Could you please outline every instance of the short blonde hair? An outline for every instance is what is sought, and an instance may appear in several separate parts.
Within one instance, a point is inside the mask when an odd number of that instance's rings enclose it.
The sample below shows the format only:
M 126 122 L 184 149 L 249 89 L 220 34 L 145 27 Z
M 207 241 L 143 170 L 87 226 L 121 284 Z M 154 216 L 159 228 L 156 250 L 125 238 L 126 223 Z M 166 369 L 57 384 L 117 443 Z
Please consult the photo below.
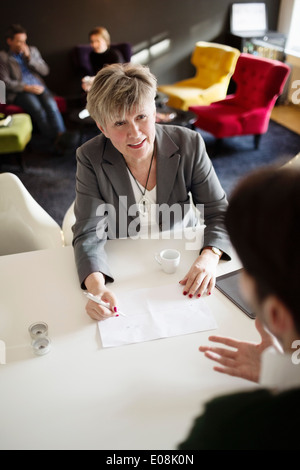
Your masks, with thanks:
M 105 41 L 108 47 L 110 47 L 111 41 L 110 35 L 106 28 L 102 27 L 103 26 L 99 26 L 94 28 L 90 31 L 88 36 L 90 41 L 91 36 L 94 35 L 101 36 Z
M 154 75 L 150 71 L 148 67 L 133 63 L 109 65 L 103 68 L 97 73 L 92 86 L 87 96 L 87 108 L 92 118 L 105 129 L 107 121 L 112 121 L 117 118 L 124 118 L 126 114 L 133 112 L 135 108 L 139 107 L 147 101 L 153 100 L 153 106 L 155 106 L 155 99 L 157 87 L 157 81 Z

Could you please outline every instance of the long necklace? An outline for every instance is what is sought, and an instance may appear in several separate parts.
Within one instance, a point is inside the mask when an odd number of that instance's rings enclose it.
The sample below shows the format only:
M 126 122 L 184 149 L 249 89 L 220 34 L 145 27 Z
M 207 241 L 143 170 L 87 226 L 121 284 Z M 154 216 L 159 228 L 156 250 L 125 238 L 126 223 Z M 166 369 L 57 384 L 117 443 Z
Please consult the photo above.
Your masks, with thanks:
M 151 171 L 153 161 L 155 152 L 155 143 L 154 146 L 150 164 L 148 173 L 145 187 L 144 192 L 138 182 L 132 173 L 125 159 L 126 158 L 124 158 L 126 166 L 134 180 L 136 184 L 142 195 L 142 197 L 138 203 L 138 208 L 141 215 L 146 215 L 149 211 L 151 204 L 150 200 L 148 199 L 146 195 L 147 187 Z

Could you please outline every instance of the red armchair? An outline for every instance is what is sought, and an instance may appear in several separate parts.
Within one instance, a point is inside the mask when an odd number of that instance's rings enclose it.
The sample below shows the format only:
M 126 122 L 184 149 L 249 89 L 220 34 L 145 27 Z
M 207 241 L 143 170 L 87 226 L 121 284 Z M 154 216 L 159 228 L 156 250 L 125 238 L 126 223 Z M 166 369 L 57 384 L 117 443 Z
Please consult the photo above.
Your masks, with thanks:
M 255 144 L 255 149 L 259 147 L 261 135 L 267 132 L 271 113 L 277 99 L 282 92 L 290 71 L 289 66 L 279 61 L 264 58 L 256 56 L 250 54 L 242 53 L 238 59 L 233 77 L 232 77 L 237 86 L 236 93 L 229 95 L 223 100 L 212 103 L 207 106 L 193 106 L 189 107 L 190 111 L 194 112 L 197 116 L 194 126 L 210 133 L 218 139 L 218 144 L 222 138 L 243 135 L 254 134 Z

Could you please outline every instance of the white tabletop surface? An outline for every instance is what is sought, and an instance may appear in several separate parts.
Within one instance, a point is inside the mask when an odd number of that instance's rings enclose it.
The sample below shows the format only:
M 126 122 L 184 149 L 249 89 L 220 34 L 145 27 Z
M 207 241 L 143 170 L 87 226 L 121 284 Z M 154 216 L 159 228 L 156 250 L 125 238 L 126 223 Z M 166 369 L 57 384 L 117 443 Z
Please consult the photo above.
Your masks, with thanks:
M 186 436 L 193 420 L 203 408 L 205 401 L 219 394 L 254 386 L 250 382 L 213 372 L 213 364 L 198 351 L 199 344 L 207 344 L 209 334 L 220 334 L 253 341 L 258 339 L 253 320 L 249 318 L 218 291 L 206 298 L 219 327 L 215 330 L 113 348 L 102 348 L 97 322 L 90 319 L 85 312 L 86 300 L 79 286 L 72 247 L 55 249 L 0 257 L 0 339 L 6 343 L 6 364 L 0 366 L 0 449 L 40 449 L 173 450 Z M 108 241 L 107 248 L 116 281 L 111 286 L 115 292 L 178 282 L 186 273 L 197 255 L 197 250 L 186 250 L 186 240 L 127 240 Z M 33 353 L 28 328 L 36 320 L 48 323 L 52 349 L 47 355 L 37 356 Z M 181 252 L 181 263 L 176 273 L 171 275 L 163 273 L 154 259 L 155 252 L 167 247 L 178 248 Z M 220 261 L 218 275 L 237 269 L 240 265 L 236 258 L 228 262 Z

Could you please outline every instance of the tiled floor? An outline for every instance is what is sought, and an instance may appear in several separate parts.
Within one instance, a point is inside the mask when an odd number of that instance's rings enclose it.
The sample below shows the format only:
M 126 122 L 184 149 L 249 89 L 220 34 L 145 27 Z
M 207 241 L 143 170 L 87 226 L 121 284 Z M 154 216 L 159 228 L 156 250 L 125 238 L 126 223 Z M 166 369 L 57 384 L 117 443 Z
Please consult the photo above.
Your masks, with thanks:
M 279 105 L 274 107 L 271 116 L 272 120 L 284 126 L 300 135 L 300 106 L 291 104 L 289 105 Z

